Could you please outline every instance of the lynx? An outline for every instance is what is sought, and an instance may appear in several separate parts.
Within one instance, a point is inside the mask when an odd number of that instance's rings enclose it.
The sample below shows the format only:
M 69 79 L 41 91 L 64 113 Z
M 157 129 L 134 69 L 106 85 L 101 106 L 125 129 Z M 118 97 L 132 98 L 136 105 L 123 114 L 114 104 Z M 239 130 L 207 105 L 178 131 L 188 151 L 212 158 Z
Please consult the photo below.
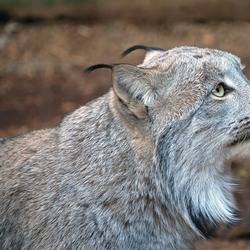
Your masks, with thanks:
M 144 61 L 138 66 L 126 64 L 99 64 L 88 68 L 86 72 L 105 67 L 111 69 L 113 82 L 112 89 L 106 94 L 82 107 L 65 117 L 61 123 L 55 128 L 32 132 L 18 137 L 0 140 L 0 249 L 107 249 L 132 250 L 193 249 L 195 241 L 207 236 L 216 225 L 235 222 L 234 184 L 226 162 L 237 156 L 244 156 L 247 152 L 250 136 L 250 84 L 242 72 L 243 68 L 239 58 L 229 53 L 213 49 L 190 47 L 181 47 L 168 50 L 137 45 L 124 52 L 125 55 L 137 49 L 143 49 L 147 52 Z

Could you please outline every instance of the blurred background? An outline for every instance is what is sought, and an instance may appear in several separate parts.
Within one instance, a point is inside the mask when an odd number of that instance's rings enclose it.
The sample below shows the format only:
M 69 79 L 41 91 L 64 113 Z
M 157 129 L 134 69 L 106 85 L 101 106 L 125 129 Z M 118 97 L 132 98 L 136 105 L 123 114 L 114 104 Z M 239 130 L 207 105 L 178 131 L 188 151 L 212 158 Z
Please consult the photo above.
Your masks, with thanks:
M 93 64 L 125 62 L 133 64 L 138 64 L 142 61 L 144 52 L 137 51 L 121 59 L 121 52 L 130 46 L 140 44 L 161 47 L 167 49 L 183 45 L 191 45 L 221 49 L 234 53 L 240 57 L 246 66 L 245 73 L 250 79 L 250 0 L 212 0 L 208 1 L 200 0 L 140 0 L 134 1 L 118 0 L 114 1 L 108 0 L 0 0 L 0 137 L 6 137 L 15 136 L 36 129 L 41 129 L 56 126 L 64 115 L 93 99 L 105 93 L 111 86 L 111 76 L 109 70 L 99 70 L 86 77 L 81 73 L 83 69 Z M 240 208 L 238 214 L 242 219 L 236 226 L 219 229 L 212 240 L 205 241 L 197 245 L 197 249 L 203 250 L 207 249 L 250 249 L 250 155 L 248 159 L 235 161 L 232 165 L 232 171 L 236 174 L 239 185 L 236 195 Z

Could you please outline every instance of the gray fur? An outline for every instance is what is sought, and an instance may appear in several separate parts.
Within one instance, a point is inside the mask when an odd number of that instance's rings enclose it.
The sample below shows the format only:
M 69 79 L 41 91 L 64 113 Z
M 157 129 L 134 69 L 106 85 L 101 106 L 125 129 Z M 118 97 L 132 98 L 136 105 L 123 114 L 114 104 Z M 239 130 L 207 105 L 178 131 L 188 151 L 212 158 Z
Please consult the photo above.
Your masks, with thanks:
M 180 47 L 168 51 L 149 49 L 143 63 L 138 66 L 122 64 L 113 66 L 113 89 L 103 96 L 65 117 L 58 127 L 26 134 L 0 144 L 0 249 L 132 249 L 193 249 L 195 240 L 205 235 L 211 226 L 235 220 L 234 214 L 235 206 L 232 179 L 228 170 L 225 166 L 225 162 L 242 152 L 250 135 L 250 84 L 243 74 L 239 58 L 229 53 L 216 50 L 191 47 Z M 213 91 L 221 81 L 234 90 L 221 99 L 213 95 Z

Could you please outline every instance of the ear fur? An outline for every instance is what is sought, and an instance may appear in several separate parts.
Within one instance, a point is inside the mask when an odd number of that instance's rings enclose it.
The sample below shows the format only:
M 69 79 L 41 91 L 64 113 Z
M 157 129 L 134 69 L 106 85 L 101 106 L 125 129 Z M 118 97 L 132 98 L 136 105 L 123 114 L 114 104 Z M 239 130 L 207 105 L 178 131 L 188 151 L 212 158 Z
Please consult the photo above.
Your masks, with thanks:
M 148 106 L 152 105 L 157 97 L 157 93 L 153 85 L 156 80 L 157 72 L 150 70 L 136 67 L 131 65 L 125 64 L 121 64 L 119 65 L 115 65 L 113 69 L 113 88 L 120 101 L 125 105 L 126 105 L 127 109 L 131 112 L 136 116 L 141 119 L 147 116 L 147 110 Z
M 157 77 L 159 73 L 153 70 L 140 68 L 132 65 L 126 64 L 98 64 L 89 67 L 84 71 L 86 75 L 95 70 L 101 68 L 108 68 L 112 70 L 113 85 L 113 89 L 120 102 L 125 108 L 128 113 L 132 114 L 138 118 L 138 119 L 142 119 L 148 116 L 148 107 L 152 105 L 157 98 L 158 95 L 155 86 L 157 81 Z

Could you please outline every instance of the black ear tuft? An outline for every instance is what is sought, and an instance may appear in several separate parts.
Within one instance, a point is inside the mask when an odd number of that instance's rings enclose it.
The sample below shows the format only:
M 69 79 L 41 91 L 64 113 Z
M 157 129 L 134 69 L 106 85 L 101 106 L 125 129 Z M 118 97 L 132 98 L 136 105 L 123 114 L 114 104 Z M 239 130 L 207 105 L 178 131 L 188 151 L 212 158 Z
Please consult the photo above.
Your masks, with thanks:
M 122 57 L 126 56 L 126 55 L 135 50 L 140 49 L 144 50 L 148 52 L 153 50 L 162 51 L 166 51 L 166 50 L 161 48 L 155 47 L 150 47 L 143 45 L 135 45 L 131 47 L 130 47 L 122 53 Z
M 97 65 L 93 65 L 87 68 L 82 72 L 87 75 L 93 71 L 97 69 L 103 68 L 107 68 L 113 70 L 114 65 L 112 64 L 95 64 Z

